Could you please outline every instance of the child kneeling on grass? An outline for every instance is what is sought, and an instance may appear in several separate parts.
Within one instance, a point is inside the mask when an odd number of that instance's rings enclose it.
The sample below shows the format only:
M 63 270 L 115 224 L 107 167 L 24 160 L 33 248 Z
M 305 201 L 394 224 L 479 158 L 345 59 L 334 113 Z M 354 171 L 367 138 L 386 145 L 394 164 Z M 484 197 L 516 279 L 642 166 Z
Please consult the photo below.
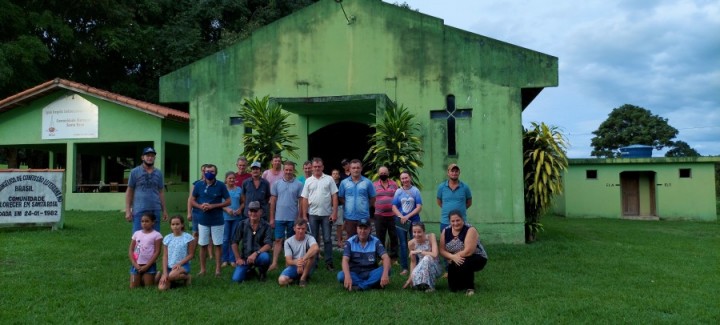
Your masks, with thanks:
M 162 240 L 162 236 L 158 231 L 154 230 L 155 216 L 151 213 L 144 213 L 141 218 L 141 230 L 136 231 L 132 236 L 128 251 L 128 256 L 131 263 L 130 274 L 130 288 L 135 288 L 139 286 L 149 286 L 154 285 L 155 281 L 156 269 L 156 261 L 159 255 Z
M 170 218 L 170 226 L 172 233 L 165 236 L 163 240 L 164 250 L 162 261 L 162 266 L 164 271 L 158 285 L 158 290 L 166 290 L 171 288 L 172 284 L 182 281 L 184 284 L 189 285 L 191 281 L 190 270 L 190 261 L 194 256 L 196 241 L 194 237 L 188 233 L 184 232 L 184 221 L 181 216 L 177 215 Z

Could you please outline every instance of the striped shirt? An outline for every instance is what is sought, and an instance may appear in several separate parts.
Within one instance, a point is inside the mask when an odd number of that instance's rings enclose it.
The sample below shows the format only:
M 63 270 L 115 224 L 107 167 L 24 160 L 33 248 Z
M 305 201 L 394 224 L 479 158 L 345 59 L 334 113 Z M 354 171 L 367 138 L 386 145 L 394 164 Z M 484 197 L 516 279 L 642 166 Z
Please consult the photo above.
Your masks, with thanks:
M 375 190 L 376 194 L 375 201 L 375 216 L 386 217 L 393 217 L 394 215 L 392 211 L 393 199 L 398 187 L 397 183 L 389 178 L 387 187 L 383 187 L 381 180 L 379 180 L 373 183 Z

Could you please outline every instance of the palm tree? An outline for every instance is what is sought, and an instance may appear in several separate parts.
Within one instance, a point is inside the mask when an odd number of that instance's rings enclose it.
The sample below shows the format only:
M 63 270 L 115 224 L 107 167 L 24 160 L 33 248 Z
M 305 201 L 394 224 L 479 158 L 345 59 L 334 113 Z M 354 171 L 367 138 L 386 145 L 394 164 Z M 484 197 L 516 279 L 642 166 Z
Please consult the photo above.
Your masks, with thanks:
M 561 178 L 563 171 L 567 169 L 568 163 L 566 155 L 567 140 L 557 127 L 531 122 L 531 129 L 523 129 L 523 146 L 524 188 L 526 238 L 527 242 L 533 242 L 538 231 L 542 230 L 542 225 L 539 218 L 552 207 L 552 201 L 556 195 L 562 194 L 563 187 Z
M 269 95 L 261 99 L 256 98 L 252 99 L 245 98 L 242 107 L 239 111 L 240 116 L 246 128 L 250 128 L 252 131 L 243 135 L 244 155 L 249 161 L 260 161 L 263 166 L 269 166 L 272 159 L 273 154 L 284 152 L 296 158 L 299 157 L 295 151 L 299 148 L 291 144 L 299 137 L 290 133 L 289 128 L 294 125 L 286 121 L 290 114 L 282 110 L 281 105 L 269 102 Z
M 386 166 L 390 172 L 390 178 L 398 180 L 401 171 L 408 171 L 416 187 L 421 188 L 421 184 L 418 178 L 417 169 L 423 166 L 421 159 L 423 152 L 421 140 L 419 136 L 420 124 L 414 121 L 415 115 L 411 114 L 404 106 L 397 107 L 394 103 L 385 112 L 381 121 L 370 125 L 377 131 L 369 138 L 372 144 L 364 158 L 371 168 L 369 172 L 371 179 L 377 179 L 377 171 L 380 166 Z

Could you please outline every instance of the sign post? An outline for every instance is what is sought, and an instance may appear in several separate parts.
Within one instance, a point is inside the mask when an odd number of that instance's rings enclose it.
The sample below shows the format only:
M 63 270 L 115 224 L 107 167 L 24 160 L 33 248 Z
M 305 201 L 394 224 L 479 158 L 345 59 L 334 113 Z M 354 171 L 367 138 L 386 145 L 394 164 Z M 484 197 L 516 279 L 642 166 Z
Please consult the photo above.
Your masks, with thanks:
M 55 230 L 63 227 L 64 170 L 60 169 L 30 169 L 26 170 L 14 169 L 0 170 L 0 227 L 41 226 L 50 226 Z

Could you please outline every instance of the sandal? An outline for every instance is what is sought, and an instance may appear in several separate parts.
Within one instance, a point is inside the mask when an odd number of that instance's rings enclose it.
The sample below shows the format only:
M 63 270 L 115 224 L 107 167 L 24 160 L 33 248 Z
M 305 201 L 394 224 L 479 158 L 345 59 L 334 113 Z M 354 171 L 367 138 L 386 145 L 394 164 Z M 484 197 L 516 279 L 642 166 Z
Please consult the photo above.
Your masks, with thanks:
M 406 269 L 405 269 L 401 271 L 400 274 L 400 275 L 405 276 L 408 274 L 408 270 Z

